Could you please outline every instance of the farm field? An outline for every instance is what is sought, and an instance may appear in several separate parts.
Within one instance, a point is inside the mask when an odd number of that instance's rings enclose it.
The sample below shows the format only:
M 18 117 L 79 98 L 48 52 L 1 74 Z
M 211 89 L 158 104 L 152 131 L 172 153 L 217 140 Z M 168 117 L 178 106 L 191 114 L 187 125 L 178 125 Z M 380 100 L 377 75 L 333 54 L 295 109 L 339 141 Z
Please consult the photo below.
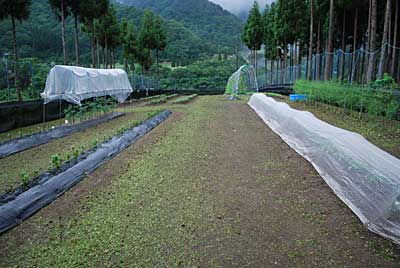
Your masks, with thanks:
M 88 147 L 94 137 L 107 136 L 123 123 L 141 119 L 150 111 L 166 108 L 173 110 L 173 116 L 145 137 L 100 168 L 57 200 L 17 227 L 1 235 L 0 267 L 251 267 L 397 267 L 400 260 L 400 248 L 369 232 L 352 213 L 334 194 L 308 162 L 298 155 L 264 124 L 246 104 L 247 98 L 234 102 L 226 101 L 223 96 L 205 96 L 185 105 L 165 105 L 138 107 L 125 106 L 126 116 L 74 135 L 1 160 L 0 169 L 9 168 L 9 178 L 15 178 L 21 170 L 47 169 L 51 154 L 68 151 L 71 146 L 82 144 Z M 392 121 L 379 125 L 371 119 L 366 126 L 355 118 L 335 115 L 333 111 L 304 106 L 299 103 L 294 107 L 309 110 L 329 123 L 361 133 L 383 149 L 399 157 L 399 123 Z M 8 183 L 11 187 L 15 182 L 10 179 Z

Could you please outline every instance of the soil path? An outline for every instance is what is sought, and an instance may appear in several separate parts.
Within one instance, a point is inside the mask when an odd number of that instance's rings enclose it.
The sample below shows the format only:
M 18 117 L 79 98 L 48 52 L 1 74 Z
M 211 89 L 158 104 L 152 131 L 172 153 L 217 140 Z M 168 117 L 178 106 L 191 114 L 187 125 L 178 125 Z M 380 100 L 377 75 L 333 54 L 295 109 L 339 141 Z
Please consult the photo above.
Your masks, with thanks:
M 368 232 L 346 206 L 339 200 L 307 161 L 300 157 L 263 123 L 244 101 L 234 102 L 225 101 L 220 95 L 200 98 L 176 112 L 173 117 L 146 137 L 101 168 L 58 200 L 18 227 L 0 237 L 0 243 L 5 249 L 0 256 L 0 264 L 23 267 L 50 266 L 64 267 L 95 266 L 112 267 L 399 267 L 400 260 L 398 248 L 387 241 Z

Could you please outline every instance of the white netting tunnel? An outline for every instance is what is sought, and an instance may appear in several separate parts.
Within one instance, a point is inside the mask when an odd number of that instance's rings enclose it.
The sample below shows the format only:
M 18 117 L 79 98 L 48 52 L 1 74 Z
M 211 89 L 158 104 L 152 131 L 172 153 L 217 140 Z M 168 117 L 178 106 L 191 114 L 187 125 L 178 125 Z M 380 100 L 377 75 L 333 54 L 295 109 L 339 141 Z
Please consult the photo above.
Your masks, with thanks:
M 311 113 L 292 109 L 288 104 L 279 102 L 262 94 L 254 94 L 249 101 L 249 105 L 268 126 L 284 140 L 287 144 L 311 163 L 334 192 L 358 217 L 368 229 L 395 242 L 400 245 L 400 160 L 372 144 L 359 134 L 338 128 L 320 120 Z
M 244 94 L 250 91 L 257 92 L 258 92 L 258 85 L 256 72 L 253 66 L 251 65 L 243 65 L 229 78 L 226 89 L 225 94 L 228 95 L 235 95 Z
M 45 90 L 41 95 L 44 99 L 46 103 L 56 100 L 60 100 L 62 99 L 72 103 L 80 105 L 83 100 L 96 97 L 108 96 L 112 97 L 121 103 L 125 102 L 126 100 L 133 91 L 127 75 L 125 71 L 120 69 L 94 69 L 71 66 L 65 66 L 57 65 L 51 69 L 47 78 Z

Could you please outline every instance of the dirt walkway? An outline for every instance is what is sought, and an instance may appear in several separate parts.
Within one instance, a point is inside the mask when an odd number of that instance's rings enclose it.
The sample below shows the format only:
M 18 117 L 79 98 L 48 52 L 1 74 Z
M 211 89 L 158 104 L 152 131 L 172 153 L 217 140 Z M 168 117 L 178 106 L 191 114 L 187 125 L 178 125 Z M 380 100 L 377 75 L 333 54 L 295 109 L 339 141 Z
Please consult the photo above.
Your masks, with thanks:
M 58 200 L 18 227 L 0 237 L 0 243 L 4 249 L 0 257 L 0 266 L 35 267 L 39 266 L 68 267 L 182 267 L 399 267 L 399 250 L 390 243 L 368 232 L 346 206 L 340 202 L 308 162 L 296 154 L 257 117 L 244 102 L 229 102 L 220 97 L 201 97 L 190 105 L 180 109 L 172 118 L 136 145 L 131 147 L 100 169 Z

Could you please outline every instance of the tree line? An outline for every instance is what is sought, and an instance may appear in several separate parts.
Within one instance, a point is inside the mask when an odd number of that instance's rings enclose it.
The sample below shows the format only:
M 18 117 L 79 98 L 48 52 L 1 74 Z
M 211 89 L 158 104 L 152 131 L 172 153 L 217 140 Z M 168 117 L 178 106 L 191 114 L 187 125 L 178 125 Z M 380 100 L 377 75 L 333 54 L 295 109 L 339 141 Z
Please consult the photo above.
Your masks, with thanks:
M 164 29 L 162 19 L 154 14 L 150 10 L 146 10 L 142 19 L 142 29 L 137 33 L 133 22 L 124 20 L 118 22 L 113 6 L 109 2 L 109 0 L 48 0 L 53 12 L 61 24 L 61 38 L 63 54 L 63 64 L 67 66 L 70 62 L 66 45 L 65 22 L 67 17 L 72 16 L 74 21 L 75 65 L 80 66 L 80 49 L 79 31 L 84 31 L 90 38 L 92 68 L 100 68 L 102 63 L 104 68 L 115 68 L 115 50 L 118 46 L 122 46 L 125 66 L 127 70 L 135 71 L 135 62 L 139 63 L 142 67 L 142 72 L 146 71 L 149 74 L 152 64 L 152 52 L 155 52 L 157 64 L 158 66 L 158 61 L 159 51 L 165 50 L 167 43 L 166 33 Z M 18 22 L 21 23 L 30 17 L 32 0 L 17 0 L 13 1 L 5 0 L 0 0 L 0 20 L 5 20 L 9 19 L 12 25 L 13 45 L 14 62 L 19 62 L 18 52 L 16 26 Z M 22 100 L 21 90 L 18 84 L 18 64 L 14 64 L 14 75 L 15 83 L 18 99 Z
M 307 61 L 307 78 L 311 80 L 314 65 L 316 75 L 316 79 L 331 80 L 334 68 L 334 51 L 352 53 L 350 64 L 353 70 L 346 78 L 341 71 L 338 79 L 343 80 L 349 79 L 362 83 L 369 83 L 377 79 L 382 79 L 385 72 L 400 81 L 399 60 L 399 0 L 393 0 L 278 0 L 270 5 L 267 5 L 262 13 L 256 1 L 251 10 L 242 35 L 242 40 L 251 51 L 251 64 L 257 67 L 257 53 L 264 45 L 265 59 L 265 69 L 270 61 L 271 77 L 273 69 L 279 69 L 283 71 L 283 79 L 287 77 L 286 70 L 288 66 L 300 66 L 306 57 Z M 338 70 L 344 70 L 345 58 L 345 53 L 340 53 L 339 64 Z M 357 66 L 359 71 L 355 72 L 356 51 L 363 51 L 360 62 Z M 325 53 L 325 60 L 322 64 L 320 55 Z M 313 63 L 312 59 L 317 59 Z

